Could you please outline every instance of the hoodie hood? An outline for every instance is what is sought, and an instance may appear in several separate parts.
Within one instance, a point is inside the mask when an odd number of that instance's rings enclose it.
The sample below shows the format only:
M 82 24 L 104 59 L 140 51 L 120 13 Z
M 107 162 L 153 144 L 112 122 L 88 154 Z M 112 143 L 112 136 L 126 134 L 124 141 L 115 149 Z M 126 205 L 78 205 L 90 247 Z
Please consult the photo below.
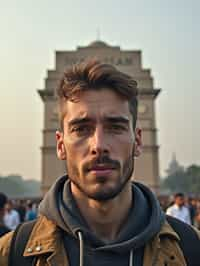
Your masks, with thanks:
M 39 207 L 39 213 L 45 216 L 56 223 L 58 227 L 67 232 L 74 238 L 80 239 L 81 236 L 82 241 L 96 250 L 103 251 L 109 251 L 121 253 L 137 249 L 144 246 L 155 234 L 159 232 L 165 218 L 165 216 L 161 209 L 158 201 L 150 190 L 145 186 L 139 183 L 134 182 L 132 185 L 133 195 L 133 205 L 131 209 L 127 220 L 118 236 L 113 242 L 105 243 L 96 236 L 90 229 L 81 214 L 72 195 L 70 187 L 70 181 L 67 176 L 63 176 L 56 181 L 56 182 L 46 194 Z

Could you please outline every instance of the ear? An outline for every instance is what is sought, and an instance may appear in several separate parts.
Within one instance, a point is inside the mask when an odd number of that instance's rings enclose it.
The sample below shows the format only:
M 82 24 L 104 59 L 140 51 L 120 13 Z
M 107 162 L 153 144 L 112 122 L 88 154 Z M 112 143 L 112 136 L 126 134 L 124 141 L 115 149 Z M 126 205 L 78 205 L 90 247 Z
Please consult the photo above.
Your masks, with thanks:
M 134 155 L 135 157 L 139 157 L 142 151 L 142 132 L 141 128 L 137 127 L 136 126 L 135 133 L 135 140 Z
M 62 132 L 58 131 L 56 131 L 56 143 L 57 151 L 57 155 L 60 160 L 66 160 L 66 152 L 64 144 L 64 137 Z

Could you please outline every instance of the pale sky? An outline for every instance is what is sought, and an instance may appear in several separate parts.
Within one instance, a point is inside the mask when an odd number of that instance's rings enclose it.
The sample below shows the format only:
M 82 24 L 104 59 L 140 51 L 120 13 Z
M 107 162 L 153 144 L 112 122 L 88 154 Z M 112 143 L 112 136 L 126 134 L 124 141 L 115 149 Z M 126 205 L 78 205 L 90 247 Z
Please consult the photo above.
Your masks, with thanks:
M 43 114 L 43 104 L 35 90 L 44 88 L 44 81 L 47 69 L 53 69 L 55 50 L 75 50 L 77 46 L 87 45 L 97 38 L 97 29 L 100 29 L 101 39 L 111 45 L 119 45 L 122 49 L 141 50 L 143 58 L 143 68 L 151 68 L 156 88 L 162 88 L 162 92 L 156 101 L 158 136 L 158 142 L 160 146 L 160 171 L 163 176 L 174 151 L 181 163 L 186 166 L 193 163 L 200 164 L 200 55 L 200 1 L 172 0 L 167 1 L 159 0 L 130 0 L 124 1 L 114 0 L 88 1 L 75 0 L 71 1 L 61 0 L 37 0 L 33 1 L 27 0 L 0 0 L 0 119 L 1 123 L 0 140 L 0 174 L 18 173 L 25 178 L 32 178 L 39 179 L 41 175 L 41 155 L 40 148 L 42 144 Z

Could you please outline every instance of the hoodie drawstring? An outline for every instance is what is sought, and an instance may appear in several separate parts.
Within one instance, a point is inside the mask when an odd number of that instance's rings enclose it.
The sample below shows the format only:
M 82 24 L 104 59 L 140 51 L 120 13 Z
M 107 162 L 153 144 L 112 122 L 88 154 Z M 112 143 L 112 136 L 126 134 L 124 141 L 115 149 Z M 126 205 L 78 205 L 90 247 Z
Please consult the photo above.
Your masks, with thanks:
M 81 266 L 85 265 L 83 264 L 84 262 L 84 258 L 83 254 L 84 250 L 83 252 L 84 247 L 83 242 L 83 237 L 81 231 L 78 231 L 77 235 L 78 233 L 79 242 L 80 250 L 79 265 Z M 129 261 L 129 266 L 133 266 L 133 248 L 130 252 Z
M 130 252 L 129 261 L 129 266 L 133 266 L 133 248 Z
M 80 248 L 80 259 L 79 260 L 80 266 L 81 266 L 85 265 L 83 264 L 84 260 L 83 251 L 83 239 L 81 231 L 78 231 L 78 235 Z

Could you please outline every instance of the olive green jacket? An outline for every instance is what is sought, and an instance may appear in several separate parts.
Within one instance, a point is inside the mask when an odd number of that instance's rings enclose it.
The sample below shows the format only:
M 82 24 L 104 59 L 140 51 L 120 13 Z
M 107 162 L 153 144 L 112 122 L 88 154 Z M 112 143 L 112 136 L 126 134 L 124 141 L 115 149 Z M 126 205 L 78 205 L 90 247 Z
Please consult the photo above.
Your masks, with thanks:
M 49 220 L 44 216 L 40 216 L 35 225 L 30 236 L 23 254 L 26 257 L 34 255 L 38 256 L 36 266 L 69 266 L 68 258 L 62 240 L 61 232 L 53 222 Z M 165 222 L 160 231 L 153 239 L 146 244 L 144 252 L 143 266 L 163 266 L 167 265 L 174 266 L 185 266 L 186 264 L 183 254 L 178 244 L 179 237 L 169 224 Z M 0 266 L 8 266 L 8 259 L 9 249 L 13 233 L 11 232 L 4 236 L 0 240 Z

